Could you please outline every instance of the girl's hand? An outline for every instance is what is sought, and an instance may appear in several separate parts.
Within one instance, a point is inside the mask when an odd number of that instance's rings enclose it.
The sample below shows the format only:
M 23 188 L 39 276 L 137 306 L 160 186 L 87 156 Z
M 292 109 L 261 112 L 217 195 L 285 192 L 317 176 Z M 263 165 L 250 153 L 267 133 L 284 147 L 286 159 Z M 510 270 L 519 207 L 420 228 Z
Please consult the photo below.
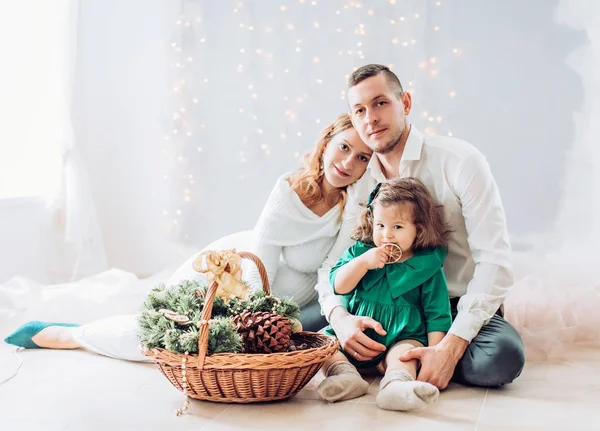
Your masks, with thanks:
M 362 255 L 360 257 L 363 263 L 368 270 L 373 269 L 379 268 L 383 268 L 388 260 L 389 259 L 389 255 L 384 246 L 380 247 L 371 249 Z

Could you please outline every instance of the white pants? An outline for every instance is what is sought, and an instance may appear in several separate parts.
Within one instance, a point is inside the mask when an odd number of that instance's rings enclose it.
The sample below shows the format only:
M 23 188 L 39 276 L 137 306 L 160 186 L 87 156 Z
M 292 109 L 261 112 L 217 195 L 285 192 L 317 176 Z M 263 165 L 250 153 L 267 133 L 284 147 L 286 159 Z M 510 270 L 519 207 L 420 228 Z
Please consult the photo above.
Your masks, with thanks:
M 147 362 L 153 362 L 151 359 L 142 354 L 142 350 L 138 335 L 138 325 L 137 321 L 138 315 L 130 314 L 132 315 L 124 315 L 114 316 L 99 320 L 74 328 L 74 338 L 77 343 L 84 348 L 93 352 L 116 359 Z
M 152 362 L 149 358 L 143 355 L 138 334 L 137 314 L 114 316 L 91 322 L 74 329 L 74 338 L 76 342 L 86 349 L 99 354 L 113 358 L 133 361 Z M 194 254 L 175 271 L 165 284 L 169 286 L 174 286 L 185 280 L 206 281 L 206 276 L 194 270 L 192 264 L 199 252 Z M 248 250 L 252 232 L 244 231 L 220 239 L 206 247 L 206 249 L 222 249 L 236 247 L 240 250 Z M 249 261 L 245 260 L 242 264 L 242 272 L 245 265 L 254 265 Z

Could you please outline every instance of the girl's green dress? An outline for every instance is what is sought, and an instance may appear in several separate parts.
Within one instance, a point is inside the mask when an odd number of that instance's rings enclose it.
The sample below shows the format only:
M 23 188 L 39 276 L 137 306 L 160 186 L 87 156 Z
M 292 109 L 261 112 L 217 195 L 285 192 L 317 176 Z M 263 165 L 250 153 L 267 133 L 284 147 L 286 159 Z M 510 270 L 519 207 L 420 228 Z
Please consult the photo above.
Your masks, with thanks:
M 406 261 L 387 265 L 380 269 L 369 270 L 358 284 L 355 289 L 346 295 L 348 311 L 353 315 L 370 317 L 379 322 L 388 333 L 383 337 L 370 328 L 364 333 L 374 340 L 384 345 L 388 349 L 370 361 L 358 361 L 346 354 L 351 363 L 360 368 L 368 368 L 376 366 L 384 357 L 388 350 L 400 340 L 416 340 L 427 346 L 427 332 L 442 331 L 447 332 L 452 322 L 446 280 L 441 267 L 448 251 L 442 248 L 418 251 Z M 330 282 L 333 287 L 336 274 L 340 267 L 374 247 L 363 243 L 357 242 L 345 252 L 330 272 Z M 336 336 L 330 325 L 324 332 L 329 335 Z

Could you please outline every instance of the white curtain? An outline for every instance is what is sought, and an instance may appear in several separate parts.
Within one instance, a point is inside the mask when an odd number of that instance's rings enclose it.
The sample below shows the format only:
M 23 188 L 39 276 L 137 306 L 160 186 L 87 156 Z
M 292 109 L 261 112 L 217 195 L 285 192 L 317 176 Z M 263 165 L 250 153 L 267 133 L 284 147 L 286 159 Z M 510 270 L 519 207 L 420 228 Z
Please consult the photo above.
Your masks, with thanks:
M 55 195 L 59 187 L 61 166 L 60 151 L 63 128 L 64 111 L 62 89 L 64 68 L 63 55 L 67 47 L 63 45 L 66 35 L 62 23 L 69 6 L 68 1 L 56 6 L 44 1 L 26 0 L 17 2 L 4 1 L 0 3 L 0 50 L 3 59 L 0 71 L 0 158 L 0 197 L 7 198 L 18 196 L 42 196 L 49 198 Z
M 52 255 L 55 259 L 49 259 L 49 270 L 53 281 L 74 280 L 108 269 L 107 259 L 94 201 L 82 155 L 82 143 L 76 141 L 73 123 L 73 107 L 75 83 L 78 77 L 77 66 L 79 17 L 79 0 L 62 0 L 62 6 L 64 35 L 61 52 L 65 67 L 62 83 L 63 104 L 61 107 L 64 113 L 63 124 L 62 159 L 63 163 L 61 192 L 54 206 L 56 213 L 54 227 L 58 233 L 56 247 L 60 252 Z
M 2 69 L 8 73 L 0 79 L 2 91 L 0 134 L 0 157 L 2 161 L 0 193 L 6 198 L 12 195 L 39 196 L 47 202 L 45 238 L 40 240 L 44 250 L 48 281 L 61 281 L 72 280 L 107 269 L 107 261 L 90 188 L 87 181 L 87 173 L 81 157 L 81 143 L 75 139 L 72 117 L 77 52 L 79 0 L 64 0 L 49 2 L 41 0 L 26 0 L 17 2 L 1 2 L 0 13 L 3 54 L 8 60 Z
M 585 33 L 586 41 L 568 56 L 567 63 L 580 77 L 584 91 L 581 106 L 573 113 L 572 120 L 576 126 L 572 147 L 567 154 L 566 163 L 567 167 L 564 188 L 565 192 L 557 224 L 557 231 L 563 250 L 583 252 L 581 245 L 586 245 L 584 254 L 593 253 L 596 245 L 600 242 L 600 173 L 600 123 L 593 120 L 600 117 L 600 78 L 598 72 L 600 68 L 600 29 L 597 24 L 600 13 L 600 4 L 582 0 L 568 1 L 562 0 L 556 10 L 556 19 L 562 24 Z

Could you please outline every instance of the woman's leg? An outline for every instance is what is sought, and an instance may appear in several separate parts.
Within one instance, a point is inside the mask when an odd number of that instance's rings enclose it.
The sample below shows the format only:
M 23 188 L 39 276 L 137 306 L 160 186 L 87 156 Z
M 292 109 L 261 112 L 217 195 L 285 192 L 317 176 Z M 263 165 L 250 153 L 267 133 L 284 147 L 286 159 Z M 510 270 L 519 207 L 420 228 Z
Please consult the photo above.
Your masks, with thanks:
M 369 385 L 361 376 L 357 370 L 348 360 L 345 356 L 339 351 L 323 364 L 323 371 L 326 377 L 320 384 L 317 391 L 320 396 L 327 401 L 332 402 L 347 400 L 359 397 L 363 395 L 367 392 Z
M 78 328 L 57 326 L 52 325 L 43 329 L 30 339 L 40 348 L 55 349 L 77 349 L 83 347 L 73 338 L 74 331 Z
M 61 324 L 38 322 L 30 322 L 20 328 L 5 340 L 8 343 L 27 348 L 72 349 L 82 348 L 101 355 L 117 359 L 134 361 L 151 362 L 152 360 L 143 354 L 138 336 L 138 330 L 137 315 L 118 315 L 94 321 L 81 326 L 73 327 L 65 327 Z
M 399 357 L 408 351 L 416 347 L 422 347 L 423 344 L 414 340 L 405 340 L 394 345 L 387 354 L 384 361 L 377 368 L 385 374 L 380 383 L 380 390 L 376 400 L 378 406 L 383 409 L 405 411 L 422 408 L 436 401 L 439 396 L 439 391 L 435 386 L 425 382 L 416 382 L 418 361 L 414 360 L 403 362 L 399 360 Z
M 58 323 L 33 321 L 23 325 L 15 331 L 4 340 L 6 343 L 29 349 L 39 348 L 62 349 L 75 349 L 81 347 L 74 339 L 73 334 L 79 325 L 67 323 Z
M 302 325 L 303 330 L 316 332 L 322 329 L 328 325 L 328 323 L 325 318 L 321 313 L 320 304 L 316 300 L 300 308 L 300 321 Z

